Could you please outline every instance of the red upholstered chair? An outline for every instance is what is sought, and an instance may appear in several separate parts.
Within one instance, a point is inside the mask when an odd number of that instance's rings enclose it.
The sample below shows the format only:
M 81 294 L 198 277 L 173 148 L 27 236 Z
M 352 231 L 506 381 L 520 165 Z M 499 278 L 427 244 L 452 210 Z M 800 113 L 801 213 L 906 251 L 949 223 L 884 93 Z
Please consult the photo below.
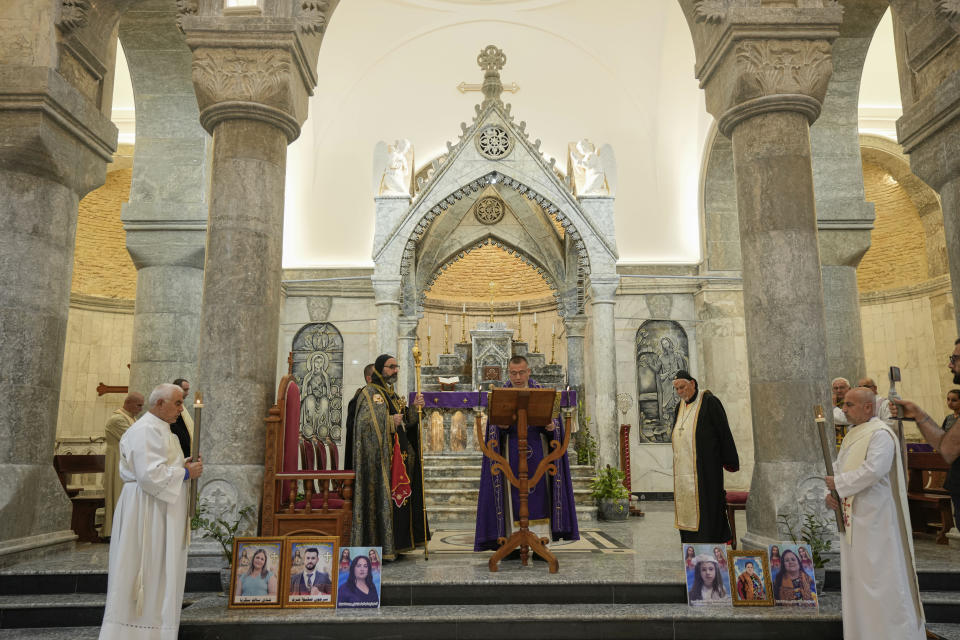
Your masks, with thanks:
M 732 537 L 731 546 L 735 551 L 737 548 L 737 537 L 735 519 L 735 512 L 739 510 L 745 510 L 747 500 L 749 496 L 749 491 L 726 491 L 726 505 L 727 515 L 731 530 Z
M 352 497 L 355 474 L 351 471 L 325 470 L 326 454 L 320 457 L 314 443 L 308 439 L 301 438 L 299 426 L 300 414 L 300 391 L 290 372 L 280 380 L 276 403 L 270 410 L 266 422 L 266 437 L 261 536 L 282 536 L 298 534 L 327 535 L 339 537 L 342 545 L 348 545 L 352 520 Z M 298 493 L 302 483 L 303 497 L 298 500 Z

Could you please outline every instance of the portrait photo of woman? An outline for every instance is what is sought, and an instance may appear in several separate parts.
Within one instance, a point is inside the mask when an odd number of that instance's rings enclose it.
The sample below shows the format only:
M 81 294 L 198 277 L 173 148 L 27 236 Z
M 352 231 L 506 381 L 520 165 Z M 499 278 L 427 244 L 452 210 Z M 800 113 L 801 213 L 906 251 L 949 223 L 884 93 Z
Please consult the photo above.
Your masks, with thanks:
M 235 586 L 235 599 L 239 602 L 277 602 L 278 575 L 275 569 L 271 568 L 268 553 L 263 547 L 249 549 L 252 553 L 249 563 L 244 570 L 240 571 Z
M 802 561 L 803 554 L 810 558 L 809 550 L 805 549 L 805 545 L 784 545 L 780 557 L 780 565 L 778 569 L 771 569 L 773 584 L 773 594 L 776 606 L 793 606 L 814 607 L 818 606 L 816 581 L 813 570 L 804 568 Z
M 375 581 L 370 559 L 367 555 L 356 555 L 350 564 L 346 580 L 339 590 L 337 603 L 337 607 L 379 607 L 379 593 Z

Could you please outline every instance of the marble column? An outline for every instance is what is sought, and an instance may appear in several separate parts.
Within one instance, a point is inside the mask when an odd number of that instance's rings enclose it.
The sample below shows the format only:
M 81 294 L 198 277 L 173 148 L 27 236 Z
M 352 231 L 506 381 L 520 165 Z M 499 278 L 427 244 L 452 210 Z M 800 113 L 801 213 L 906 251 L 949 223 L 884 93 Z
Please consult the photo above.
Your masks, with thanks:
M 142 0 L 124 14 L 118 30 L 135 88 L 137 136 L 130 198 L 122 210 L 128 250 L 137 269 L 137 289 L 129 388 L 147 394 L 155 385 L 182 377 L 196 384 L 208 196 L 210 138 L 200 125 L 191 72 L 192 54 L 177 26 L 174 5 L 164 0 Z
M 829 405 L 823 287 L 821 279 L 809 127 L 819 114 L 832 70 L 831 45 L 838 35 L 843 12 L 839 6 L 781 9 L 758 6 L 705 13 L 702 3 L 682 1 L 695 38 L 697 76 L 705 90 L 708 110 L 717 118 L 720 132 L 732 141 L 743 272 L 743 294 L 755 460 L 747 509 L 748 531 L 742 536 L 745 548 L 758 548 L 784 537 L 778 526 L 779 514 L 795 518 L 807 510 L 822 514 L 822 462 L 812 421 L 814 405 Z M 794 39 L 781 39 L 784 32 L 792 33 Z
M 404 397 L 409 393 L 415 391 L 416 382 L 414 361 L 412 355 L 412 350 L 416 340 L 416 332 L 419 320 L 415 317 L 403 316 L 398 319 L 398 344 L 397 357 L 399 369 L 399 375 L 395 390 Z
M 909 155 L 911 171 L 937 192 L 941 199 L 946 247 L 952 286 L 954 320 L 960 333 L 960 159 L 956 150 L 960 147 L 960 62 L 957 55 L 956 44 L 960 29 L 960 16 L 949 10 L 948 3 L 931 0 L 889 0 L 893 18 L 903 114 L 897 122 L 898 139 L 905 153 Z
M 0 562 L 5 565 L 21 554 L 72 542 L 76 537 L 70 529 L 71 505 L 52 468 L 70 292 L 79 199 L 104 182 L 106 166 L 116 148 L 117 129 L 109 120 L 115 45 L 114 30 L 120 8 L 107 0 L 91 16 L 89 7 L 62 7 L 51 2 L 5 2 L 4 19 L 0 25 L 0 50 L 0 238 L 0 382 L 4 390 L 0 397 Z
M 197 15 L 181 15 L 181 23 L 193 54 L 192 69 L 201 125 L 214 137 L 202 304 L 197 388 L 205 390 L 205 408 L 201 449 L 207 463 L 199 497 L 232 507 L 258 506 L 261 499 L 265 418 L 275 396 L 280 303 L 284 194 L 287 145 L 297 137 L 307 113 L 307 101 L 315 83 L 320 34 L 299 23 L 298 2 L 284 2 L 271 6 L 271 16 L 224 16 L 220 3 L 201 3 Z M 256 531 L 254 522 L 244 532 Z
M 567 343 L 567 384 L 572 388 L 578 389 L 578 393 L 582 391 L 585 378 L 584 342 L 588 317 L 582 314 L 572 316 L 563 317 Z
M 398 337 L 400 310 L 400 294 L 402 280 L 401 276 L 375 275 L 371 278 L 374 292 L 377 315 L 377 355 L 384 354 L 396 354 L 398 350 Z
M 600 466 L 608 464 L 615 467 L 619 465 L 619 444 L 616 396 L 617 392 L 615 319 L 614 314 L 616 290 L 619 284 L 619 275 L 591 275 L 589 286 L 591 313 L 591 340 L 594 377 L 587 385 L 592 406 L 588 406 L 598 444 L 598 458 Z

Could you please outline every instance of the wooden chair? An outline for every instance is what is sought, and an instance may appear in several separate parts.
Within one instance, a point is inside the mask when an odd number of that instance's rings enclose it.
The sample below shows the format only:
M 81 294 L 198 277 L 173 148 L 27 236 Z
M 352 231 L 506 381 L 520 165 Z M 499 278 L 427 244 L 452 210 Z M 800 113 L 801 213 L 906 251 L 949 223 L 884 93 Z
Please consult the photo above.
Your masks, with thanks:
M 317 465 L 319 454 L 315 442 L 301 437 L 299 425 L 300 417 L 300 392 L 291 372 L 280 380 L 276 404 L 270 409 L 266 422 L 265 461 L 261 526 L 262 536 L 315 535 L 338 536 L 341 545 L 348 546 L 352 521 L 352 501 L 354 472 L 337 470 L 325 464 Z M 302 484 L 302 498 L 298 493 Z M 292 370 L 292 357 L 289 361 Z
M 907 496 L 912 526 L 914 534 L 934 533 L 937 544 L 947 545 L 949 541 L 946 534 L 953 526 L 951 499 L 948 493 L 942 488 L 942 483 L 949 466 L 938 452 L 928 452 L 908 451 L 908 479 Z
M 732 549 L 737 550 L 737 540 L 735 512 L 739 510 L 745 510 L 749 495 L 749 491 L 726 491 L 726 510 L 732 536 L 731 545 Z
M 95 529 L 95 517 L 97 509 L 106 505 L 104 496 L 92 497 L 80 495 L 80 489 L 68 489 L 68 477 L 72 474 L 104 473 L 105 467 L 105 455 L 55 455 L 53 461 L 54 468 L 64 489 L 72 503 L 71 529 L 78 535 L 78 541 L 85 542 L 99 542 L 100 538 Z

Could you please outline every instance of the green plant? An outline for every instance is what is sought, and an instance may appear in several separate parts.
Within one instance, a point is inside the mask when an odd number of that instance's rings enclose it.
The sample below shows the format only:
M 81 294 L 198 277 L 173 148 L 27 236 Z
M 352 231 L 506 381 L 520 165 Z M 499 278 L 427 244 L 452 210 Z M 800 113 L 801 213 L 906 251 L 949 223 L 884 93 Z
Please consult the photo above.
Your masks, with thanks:
M 577 460 L 579 464 L 595 466 L 597 459 L 597 455 L 598 445 L 590 430 L 590 426 L 591 419 L 585 412 L 582 399 L 578 398 L 577 403 L 577 412 L 579 425 L 579 429 L 575 435 L 575 450 L 577 454 Z
M 808 512 L 800 516 L 802 520 L 799 535 L 789 517 L 785 514 L 781 514 L 777 517 L 780 523 L 786 530 L 791 540 L 795 544 L 802 542 L 810 546 L 813 563 L 815 568 L 822 568 L 831 560 L 821 555 L 832 550 L 831 530 L 828 521 L 817 514 L 812 512 Z
M 204 537 L 213 537 L 222 547 L 222 553 L 228 564 L 232 564 L 233 541 L 242 522 L 251 519 L 250 515 L 254 513 L 254 507 L 249 505 L 239 509 L 234 517 L 229 520 L 223 518 L 223 514 L 215 515 L 206 500 L 197 504 L 196 512 L 191 521 L 191 529 L 203 531 Z
M 595 479 L 590 483 L 591 495 L 597 502 L 608 500 L 612 501 L 626 499 L 630 499 L 630 493 L 623 483 L 626 477 L 623 471 L 608 465 L 599 470 Z

